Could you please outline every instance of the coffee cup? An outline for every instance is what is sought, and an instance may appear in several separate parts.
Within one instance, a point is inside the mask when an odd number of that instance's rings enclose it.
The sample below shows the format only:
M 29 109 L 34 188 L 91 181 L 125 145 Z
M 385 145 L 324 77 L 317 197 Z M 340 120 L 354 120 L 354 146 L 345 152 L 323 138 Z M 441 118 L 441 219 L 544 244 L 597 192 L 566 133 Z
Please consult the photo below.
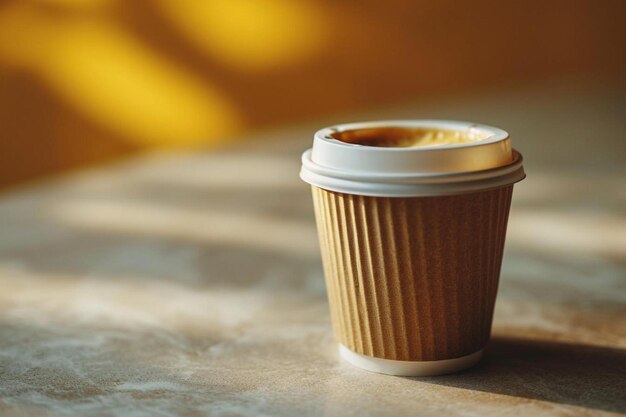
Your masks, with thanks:
M 322 129 L 315 134 L 312 148 L 303 153 L 301 178 L 311 185 L 333 330 L 341 357 L 360 368 L 386 374 L 410 376 L 431 376 L 459 371 L 478 362 L 489 339 L 501 265 L 513 184 L 525 178 L 521 154 L 513 149 L 508 133 L 495 127 L 466 122 L 439 120 L 402 120 L 343 124 Z

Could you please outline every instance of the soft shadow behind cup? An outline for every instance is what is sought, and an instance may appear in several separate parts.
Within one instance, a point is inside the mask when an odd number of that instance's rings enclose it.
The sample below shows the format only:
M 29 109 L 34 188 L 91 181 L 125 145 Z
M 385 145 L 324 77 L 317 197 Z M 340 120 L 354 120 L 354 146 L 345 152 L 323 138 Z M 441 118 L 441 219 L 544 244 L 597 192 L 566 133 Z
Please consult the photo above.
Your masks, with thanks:
M 315 134 L 313 148 L 303 153 L 301 177 L 312 186 L 314 204 L 334 333 L 343 358 L 357 366 L 372 371 L 396 375 L 426 376 L 454 372 L 477 363 L 489 339 L 513 184 L 524 178 L 521 155 L 512 149 L 508 133 L 496 128 L 464 122 L 432 120 L 370 122 L 340 125 L 320 130 Z

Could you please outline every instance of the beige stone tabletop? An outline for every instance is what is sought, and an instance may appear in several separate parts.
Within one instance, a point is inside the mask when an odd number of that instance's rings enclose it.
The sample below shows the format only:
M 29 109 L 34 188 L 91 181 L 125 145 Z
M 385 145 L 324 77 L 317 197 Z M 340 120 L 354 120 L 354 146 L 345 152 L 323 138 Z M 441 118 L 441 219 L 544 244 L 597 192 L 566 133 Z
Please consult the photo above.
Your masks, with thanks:
M 147 156 L 73 174 L 6 193 L 0 199 L 0 415 L 5 416 L 401 416 L 567 416 L 626 415 L 626 94 L 615 89 L 569 82 L 476 93 L 261 133 L 221 151 Z M 299 154 L 310 143 L 313 130 L 326 124 L 367 118 L 448 118 L 472 120 L 502 127 L 511 132 L 515 146 L 525 155 L 528 179 L 516 186 L 491 342 L 484 360 L 476 368 L 454 375 L 429 378 L 402 378 L 369 373 L 340 362 L 332 337 L 309 189 L 298 178 Z

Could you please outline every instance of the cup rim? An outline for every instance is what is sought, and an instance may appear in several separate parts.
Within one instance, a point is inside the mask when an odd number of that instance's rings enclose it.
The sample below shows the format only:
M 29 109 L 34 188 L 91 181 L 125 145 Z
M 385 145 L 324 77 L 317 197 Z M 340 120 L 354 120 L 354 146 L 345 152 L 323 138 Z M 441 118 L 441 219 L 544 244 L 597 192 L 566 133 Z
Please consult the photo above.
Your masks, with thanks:
M 410 149 L 425 152 L 432 150 L 442 151 L 463 148 L 487 146 L 505 140 L 509 138 L 509 134 L 502 129 L 495 127 L 482 124 L 465 121 L 448 120 L 440 119 L 427 119 L 405 120 L 397 119 L 399 120 L 385 120 L 345 123 L 329 126 L 319 130 L 315 133 L 314 138 L 323 141 L 328 142 L 336 146 L 352 148 L 374 148 L 381 152 L 406 152 Z M 378 128 L 380 127 L 419 128 L 441 129 L 450 130 L 460 130 L 475 129 L 484 134 L 490 134 L 487 138 L 477 141 L 458 144 L 442 145 L 433 145 L 421 146 L 413 148 L 407 147 L 381 147 L 358 144 L 348 143 L 332 137 L 331 134 L 355 130 Z
M 333 191 L 364 195 L 397 197 L 446 195 L 473 192 L 512 184 L 525 178 L 522 155 L 511 147 L 510 135 L 504 130 L 490 126 L 470 122 L 426 119 L 422 120 L 398 120 L 363 122 L 341 124 L 321 129 L 315 133 L 313 147 L 302 154 L 301 178 L 312 185 Z M 396 127 L 462 130 L 474 128 L 491 136 L 482 140 L 459 144 L 416 147 L 382 147 L 348 143 L 331 137 L 332 133 L 350 130 L 373 128 L 377 127 Z

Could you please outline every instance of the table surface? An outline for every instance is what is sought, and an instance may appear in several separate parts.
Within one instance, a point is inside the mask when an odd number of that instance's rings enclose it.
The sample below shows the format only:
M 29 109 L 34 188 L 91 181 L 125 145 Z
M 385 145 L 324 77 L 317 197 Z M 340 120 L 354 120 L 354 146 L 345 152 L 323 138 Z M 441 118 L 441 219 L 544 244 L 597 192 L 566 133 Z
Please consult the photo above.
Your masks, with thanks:
M 411 415 L 429 416 L 556 415 L 624 415 L 626 411 L 626 168 L 626 94 L 608 87 L 555 83 L 452 97 L 364 114 L 353 114 L 353 119 L 400 118 L 450 118 L 472 120 L 504 127 L 525 157 L 528 178 L 515 188 L 491 345 L 479 366 L 456 375 L 428 378 L 404 378 L 369 373 L 340 362 L 332 336 L 309 190 L 297 177 L 300 152 L 310 144 L 312 131 L 324 124 L 350 120 L 346 118 L 260 133 L 227 149 L 202 153 L 154 154 L 58 178 L 5 194 L 0 200 L 0 414 L 9 416 L 84 415 L 346 416 Z

